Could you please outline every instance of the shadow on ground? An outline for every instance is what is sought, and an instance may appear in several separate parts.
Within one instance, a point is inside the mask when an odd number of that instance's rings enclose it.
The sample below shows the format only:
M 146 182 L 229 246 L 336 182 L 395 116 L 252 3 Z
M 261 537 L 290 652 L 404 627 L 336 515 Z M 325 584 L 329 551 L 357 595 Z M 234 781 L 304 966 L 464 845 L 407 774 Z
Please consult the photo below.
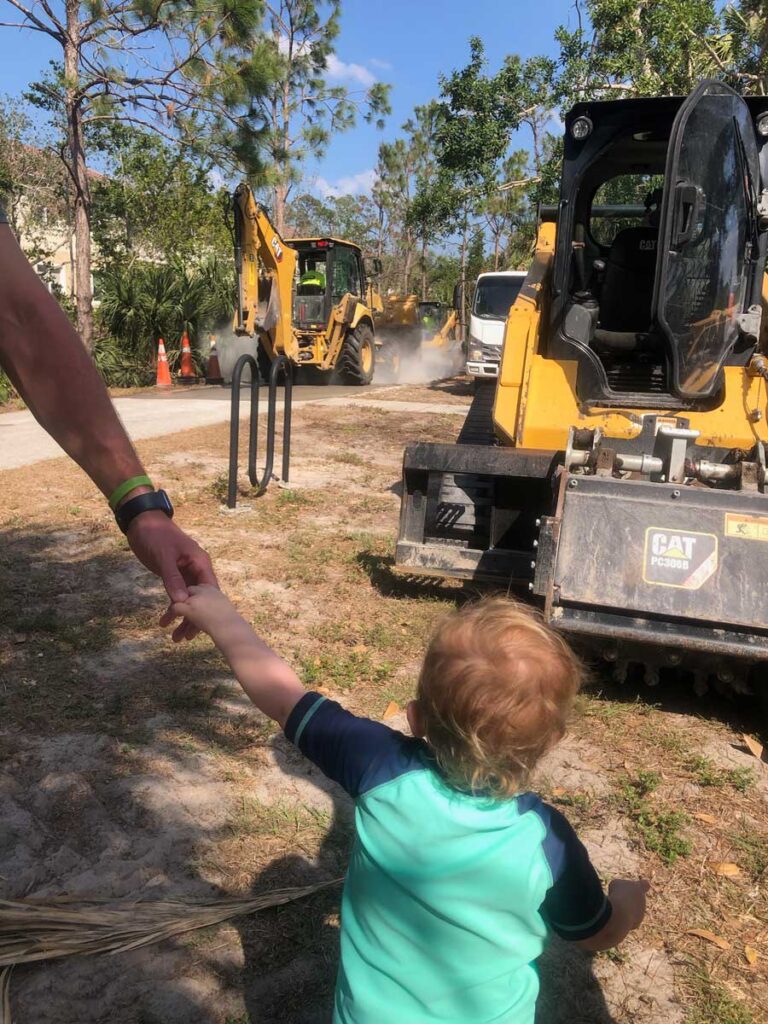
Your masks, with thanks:
M 699 697 L 694 691 L 692 676 L 671 670 L 663 670 L 659 685 L 651 686 L 644 683 L 642 666 L 633 666 L 625 682 L 619 683 L 612 680 L 604 663 L 595 663 L 589 688 L 592 696 L 609 703 L 650 705 L 664 712 L 723 723 L 737 733 L 762 734 L 764 742 L 768 742 L 768 702 L 760 695 L 720 694 L 712 690 Z
M 428 390 L 441 394 L 457 396 L 458 397 L 470 397 L 474 394 L 472 381 L 467 377 L 459 376 L 436 380 L 428 384 Z
M 156 617 L 163 604 L 161 591 L 109 532 L 4 530 L 0 536 L 0 896 L 208 897 L 227 890 L 227 882 L 208 868 L 205 860 L 230 825 L 235 790 L 221 773 L 221 756 L 238 757 L 241 750 L 259 751 L 277 767 L 262 784 L 281 794 L 291 788 L 309 806 L 316 789 L 325 802 L 324 832 L 316 853 L 295 852 L 279 855 L 257 874 L 254 892 L 326 880 L 342 875 L 350 842 L 349 802 L 244 705 L 232 708 L 232 688 L 218 658 L 204 641 L 176 648 L 157 632 Z M 236 922 L 244 956 L 234 955 L 231 941 L 217 946 L 169 943 L 114 958 L 83 958 L 15 971 L 12 1004 L 18 1024 L 219 1024 L 317 1024 L 328 1019 L 338 956 L 338 890 Z M 537 1024 L 607 1024 L 611 1021 L 589 958 L 573 947 L 554 942 L 541 962 L 542 994 Z M 367 553 L 359 562 L 380 592 L 395 596 L 406 581 L 392 572 L 391 560 Z M 604 698 L 633 700 L 633 691 L 619 687 Z M 683 699 L 655 690 L 661 699 Z

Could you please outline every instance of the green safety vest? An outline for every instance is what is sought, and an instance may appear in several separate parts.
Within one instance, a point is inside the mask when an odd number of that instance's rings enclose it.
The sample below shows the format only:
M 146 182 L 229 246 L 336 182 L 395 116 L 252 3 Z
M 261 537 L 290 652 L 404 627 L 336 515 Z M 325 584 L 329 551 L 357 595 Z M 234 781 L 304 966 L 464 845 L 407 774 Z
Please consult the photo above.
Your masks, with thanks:
M 309 285 L 318 287 L 325 290 L 326 284 L 326 279 L 324 274 L 318 271 L 308 271 L 300 278 L 300 286 Z

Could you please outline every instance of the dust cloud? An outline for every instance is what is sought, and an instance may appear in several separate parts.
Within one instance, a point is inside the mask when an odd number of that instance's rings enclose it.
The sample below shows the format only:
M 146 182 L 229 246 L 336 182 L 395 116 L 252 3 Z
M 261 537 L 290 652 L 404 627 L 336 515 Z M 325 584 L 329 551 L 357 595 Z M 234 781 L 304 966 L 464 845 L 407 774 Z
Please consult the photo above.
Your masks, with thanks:
M 388 346 L 397 344 L 383 332 L 379 332 L 377 336 L 383 343 L 383 349 L 377 351 L 377 360 L 373 383 L 384 384 L 422 385 L 453 376 L 463 370 L 464 360 L 460 345 L 456 343 L 443 348 L 431 348 L 424 344 L 407 351 L 400 347 L 400 364 L 396 371 L 386 354 Z

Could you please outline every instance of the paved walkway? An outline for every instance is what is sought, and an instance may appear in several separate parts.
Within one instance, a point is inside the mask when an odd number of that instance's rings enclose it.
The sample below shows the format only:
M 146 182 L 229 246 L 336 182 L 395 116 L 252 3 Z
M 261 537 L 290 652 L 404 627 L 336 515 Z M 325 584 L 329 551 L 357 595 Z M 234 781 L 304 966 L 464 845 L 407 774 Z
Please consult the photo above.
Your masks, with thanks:
M 191 428 L 212 425 L 230 420 L 229 392 L 222 389 L 215 391 L 200 388 L 188 396 L 176 390 L 173 395 L 155 396 L 148 394 L 116 398 L 114 404 L 131 438 L 135 441 Z M 62 456 L 62 449 L 39 425 L 27 410 L 0 415 L 0 470 L 7 470 Z M 313 387 L 294 388 L 293 408 L 321 402 L 326 405 L 343 408 L 355 407 L 400 412 L 467 415 L 463 406 L 390 400 L 376 401 L 345 389 Z M 249 412 L 249 390 L 243 389 L 241 396 L 241 418 Z M 262 411 L 266 412 L 266 395 L 262 395 Z

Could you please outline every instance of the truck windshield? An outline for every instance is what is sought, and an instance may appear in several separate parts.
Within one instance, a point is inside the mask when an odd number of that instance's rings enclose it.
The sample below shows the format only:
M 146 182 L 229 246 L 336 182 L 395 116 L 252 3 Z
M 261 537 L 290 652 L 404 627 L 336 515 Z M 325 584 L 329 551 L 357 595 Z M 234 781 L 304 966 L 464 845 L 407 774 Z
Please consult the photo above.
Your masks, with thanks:
M 521 288 L 524 278 L 500 276 L 481 277 L 476 288 L 472 308 L 472 314 L 484 319 L 501 320 L 506 320 L 510 307 L 514 303 Z

